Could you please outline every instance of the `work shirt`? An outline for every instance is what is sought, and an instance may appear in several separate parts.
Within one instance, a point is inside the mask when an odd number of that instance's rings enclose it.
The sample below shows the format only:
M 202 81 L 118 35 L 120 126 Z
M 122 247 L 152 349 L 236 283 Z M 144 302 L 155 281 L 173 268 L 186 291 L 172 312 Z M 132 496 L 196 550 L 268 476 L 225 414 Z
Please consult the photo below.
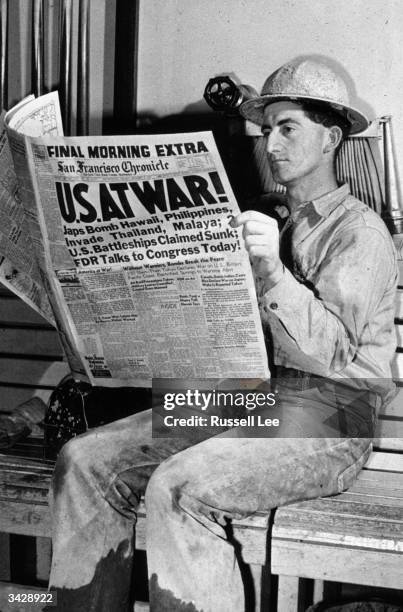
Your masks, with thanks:
M 290 216 L 280 236 L 281 250 L 285 251 L 286 241 L 290 246 L 290 257 L 282 257 L 285 264 L 283 276 L 275 286 L 265 292 L 263 281 L 257 284 L 258 297 L 263 326 L 269 336 L 274 364 L 300 370 L 321 376 L 349 380 L 361 378 L 382 380 L 380 393 L 386 395 L 391 389 L 391 360 L 396 348 L 394 322 L 397 270 L 395 250 L 387 228 L 377 214 L 351 195 L 347 184 L 317 199 L 300 205 Z

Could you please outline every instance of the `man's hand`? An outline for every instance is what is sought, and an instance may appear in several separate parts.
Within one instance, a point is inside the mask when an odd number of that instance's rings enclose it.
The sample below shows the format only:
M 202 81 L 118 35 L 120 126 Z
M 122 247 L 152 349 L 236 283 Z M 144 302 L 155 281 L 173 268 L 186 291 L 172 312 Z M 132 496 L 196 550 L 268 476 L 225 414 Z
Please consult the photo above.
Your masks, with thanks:
M 233 228 L 242 227 L 245 245 L 251 259 L 252 265 L 257 276 L 264 279 L 267 291 L 280 280 L 283 274 L 283 265 L 279 256 L 279 233 L 277 221 L 257 211 L 246 211 L 233 218 L 230 223 Z

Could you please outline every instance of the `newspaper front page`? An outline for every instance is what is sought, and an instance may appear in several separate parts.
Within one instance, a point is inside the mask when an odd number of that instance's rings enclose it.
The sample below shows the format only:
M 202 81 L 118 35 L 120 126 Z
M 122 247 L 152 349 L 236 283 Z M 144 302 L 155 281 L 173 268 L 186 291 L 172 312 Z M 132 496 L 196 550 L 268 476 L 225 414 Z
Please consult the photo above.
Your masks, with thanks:
M 29 220 L 43 285 L 47 291 L 72 371 L 77 375 L 86 375 L 93 385 L 149 385 L 152 378 L 269 378 L 267 357 L 249 260 L 240 233 L 229 226 L 229 221 L 239 210 L 211 133 L 206 132 L 169 135 L 65 138 L 55 135 L 62 132 L 56 94 L 49 94 L 5 116 L 17 174 L 22 184 L 21 194 Z

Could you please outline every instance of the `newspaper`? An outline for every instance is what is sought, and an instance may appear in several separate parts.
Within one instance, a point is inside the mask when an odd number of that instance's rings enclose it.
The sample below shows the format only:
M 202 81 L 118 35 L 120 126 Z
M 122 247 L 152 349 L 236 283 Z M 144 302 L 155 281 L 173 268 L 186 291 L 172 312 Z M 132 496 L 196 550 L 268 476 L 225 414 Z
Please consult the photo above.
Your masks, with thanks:
M 41 300 L 47 295 L 73 375 L 87 378 L 92 384 L 111 386 L 142 386 L 151 384 L 151 378 L 269 378 L 267 357 L 250 264 L 239 231 L 230 227 L 229 222 L 239 211 L 211 132 L 156 135 L 77 137 L 64 138 L 57 94 L 52 93 L 34 100 L 28 99 L 6 114 L 5 123 L 20 189 L 24 215 L 36 261 L 35 276 L 41 289 Z

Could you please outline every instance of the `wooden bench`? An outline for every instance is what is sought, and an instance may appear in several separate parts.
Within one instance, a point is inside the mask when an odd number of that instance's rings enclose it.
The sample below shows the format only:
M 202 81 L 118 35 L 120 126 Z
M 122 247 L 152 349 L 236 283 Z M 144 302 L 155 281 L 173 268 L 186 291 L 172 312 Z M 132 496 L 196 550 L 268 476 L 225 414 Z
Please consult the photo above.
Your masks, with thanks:
M 0 288 L 0 413 L 9 413 L 20 404 L 36 396 L 46 403 L 55 386 L 68 371 L 56 331 L 38 314 L 4 288 Z M 13 485 L 15 478 L 18 483 L 18 473 L 12 468 L 0 472 L 0 580 L 2 580 L 0 591 L 0 610 L 7 611 L 7 594 L 10 590 L 11 568 L 17 564 L 16 553 L 26 555 L 33 551 L 29 538 L 19 538 L 11 534 L 22 534 L 36 536 L 35 529 L 36 513 L 19 514 L 17 489 Z M 35 580 L 43 583 L 47 580 L 50 555 L 50 539 L 43 537 L 38 531 L 34 552 L 36 557 Z M 19 454 L 28 457 L 33 454 L 43 458 L 43 442 L 32 437 L 28 443 L 19 445 Z M 45 472 L 38 469 L 37 464 L 32 476 L 26 474 L 26 481 L 39 480 L 50 466 L 44 462 Z
M 293 504 L 277 509 L 271 535 L 271 572 L 279 575 L 278 590 L 278 612 L 296 612 L 299 608 L 300 595 L 306 590 L 306 579 L 315 579 L 313 602 L 322 600 L 324 592 L 324 581 L 365 585 L 395 589 L 403 589 L 403 387 L 394 403 L 386 410 L 380 423 L 378 435 L 396 435 L 400 438 L 383 437 L 375 442 L 375 450 L 354 484 L 349 490 L 337 496 Z
M 277 611 L 290 612 L 299 609 L 299 591 L 305 586 L 304 579 L 315 579 L 314 600 L 319 600 L 323 594 L 324 581 L 348 582 L 403 589 L 403 386 L 399 394 L 380 416 L 375 449 L 357 481 L 349 491 L 333 497 L 290 505 L 276 510 L 272 526 L 267 513 L 259 513 L 233 524 L 234 536 L 241 546 L 243 558 L 247 566 L 244 575 L 249 576 L 250 609 L 266 610 L 275 594 L 270 592 L 270 573 L 279 575 Z M 7 610 L 5 603 L 8 593 L 17 588 L 10 580 L 10 533 L 36 537 L 37 579 L 43 583 L 47 581 L 51 559 L 50 522 L 47 495 L 54 462 L 43 459 L 43 443 L 39 438 L 15 446 L 12 454 L 0 454 L 0 581 L 0 610 Z M 45 398 L 67 369 L 60 356 L 55 361 L 43 359 L 32 343 L 27 342 L 33 352 L 28 359 L 26 354 L 21 354 L 22 344 L 16 346 L 13 353 L 0 355 L 0 383 L 6 391 L 7 406 L 27 398 L 40 380 L 36 393 Z M 395 367 L 395 378 L 402 379 L 403 342 L 401 332 L 403 321 L 403 273 L 401 279 L 396 319 L 399 336 Z M 4 312 L 14 319 L 18 306 L 19 330 L 37 332 L 43 324 L 33 312 L 33 321 L 20 323 L 26 307 L 17 301 Z M 145 509 L 142 503 L 136 528 L 136 549 L 145 551 Z M 148 609 L 145 602 L 135 604 L 135 611 Z M 33 371 L 36 378 L 31 380 L 28 373 Z M 25 603 L 20 609 L 28 612 Z
M 52 390 L 69 370 L 62 351 L 55 329 L 36 312 L 0 285 L 0 412 L 9 412 L 19 404 L 35 396 L 47 401 Z
M 375 451 L 354 485 L 349 491 L 338 496 L 290 505 L 276 510 L 271 537 L 271 572 L 279 575 L 278 612 L 291 612 L 297 610 L 299 577 L 403 588 L 403 456 L 396 448 L 403 450 L 403 441 L 385 437 Z M 8 533 L 36 537 L 38 578 L 45 582 L 48 577 L 51 555 L 50 538 L 50 520 L 47 496 L 54 463 L 40 457 L 43 448 L 39 439 L 17 445 L 13 455 L 0 453 L 0 528 L 3 533 L 0 538 L 1 552 L 4 560 L 9 554 Z M 268 558 L 268 513 L 258 513 L 247 519 L 234 522 L 234 537 L 241 544 L 244 561 L 249 564 L 251 595 L 256 610 L 265 609 L 270 598 Z M 390 427 L 403 429 L 403 388 L 399 397 L 385 411 L 380 421 L 379 433 L 390 434 Z M 136 531 L 136 550 L 145 550 L 145 508 L 141 503 Z M 0 610 L 7 594 L 17 586 L 0 581 Z M 323 583 L 316 583 L 315 598 L 321 598 Z M 135 608 L 136 612 L 147 608 L 139 602 Z M 19 456 L 29 451 L 33 457 Z M 384 452 L 388 443 L 390 452 Z

